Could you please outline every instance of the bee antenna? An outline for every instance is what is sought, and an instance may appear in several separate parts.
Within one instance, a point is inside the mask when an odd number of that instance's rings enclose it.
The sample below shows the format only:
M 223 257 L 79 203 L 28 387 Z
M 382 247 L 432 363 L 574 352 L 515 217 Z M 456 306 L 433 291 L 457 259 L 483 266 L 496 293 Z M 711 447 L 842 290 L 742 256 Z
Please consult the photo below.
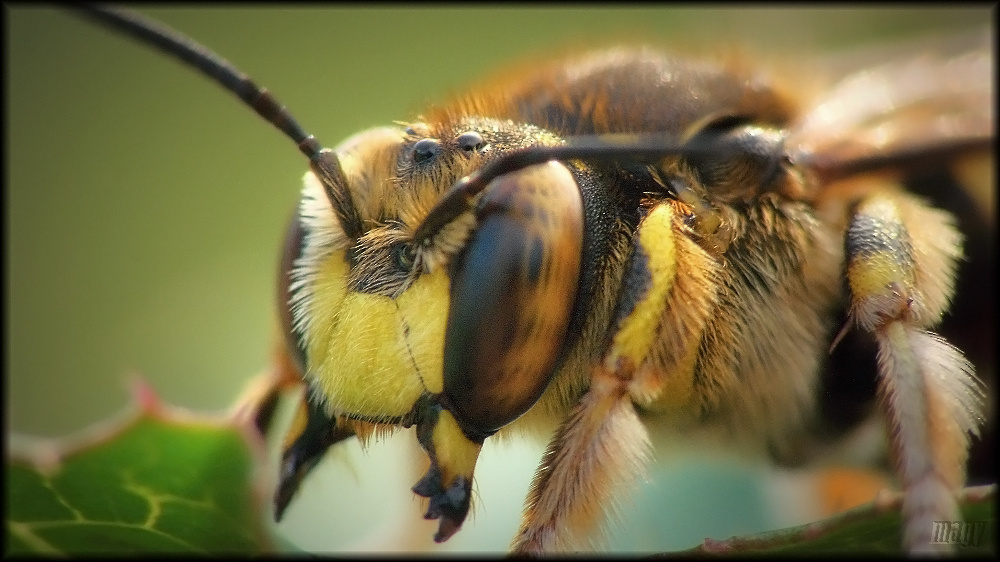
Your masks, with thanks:
M 266 89 L 259 86 L 244 73 L 213 51 L 174 29 L 130 11 L 102 6 L 85 5 L 70 7 L 80 14 L 112 29 L 176 57 L 186 64 L 195 68 L 238 97 L 258 114 L 295 142 L 301 152 L 309 158 L 312 170 L 320 179 L 346 234 L 354 239 L 362 233 L 361 220 L 347 190 L 347 182 L 335 153 L 322 147 L 315 137 L 306 133 L 287 109 Z
M 682 144 L 664 134 L 607 134 L 599 135 L 576 136 L 567 139 L 565 144 L 553 146 L 534 146 L 511 151 L 456 182 L 435 206 L 414 233 L 414 244 L 428 244 L 441 228 L 471 208 L 473 200 L 491 182 L 502 175 L 553 160 L 618 161 L 625 159 L 640 163 L 657 163 L 669 156 L 687 157 L 710 154 L 718 151 L 718 143 L 695 140 Z

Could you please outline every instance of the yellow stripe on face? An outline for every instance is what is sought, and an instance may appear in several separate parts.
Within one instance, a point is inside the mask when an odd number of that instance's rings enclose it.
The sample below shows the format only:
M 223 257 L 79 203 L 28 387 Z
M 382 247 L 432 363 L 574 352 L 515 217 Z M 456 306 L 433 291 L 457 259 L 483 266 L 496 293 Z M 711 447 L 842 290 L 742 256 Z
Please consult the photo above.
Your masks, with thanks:
M 448 279 L 443 270 L 420 277 L 396 300 L 380 295 L 347 291 L 346 284 L 348 266 L 341 250 L 328 260 L 317 273 L 313 298 L 306 313 L 312 315 L 308 337 L 308 376 L 313 379 L 332 410 L 378 419 L 401 416 L 409 412 L 420 395 L 428 390 L 436 393 L 441 391 L 444 330 L 448 306 Z
M 649 280 L 637 295 L 623 295 L 623 299 L 634 299 L 633 309 L 619 322 L 619 328 L 613 338 L 605 364 L 608 369 L 616 370 L 619 364 L 628 363 L 635 369 L 645 360 L 658 336 L 661 317 L 676 276 L 675 242 L 672 230 L 673 211 L 669 205 L 660 205 L 651 210 L 638 227 L 638 237 L 627 275 L 634 276 L 644 276 Z

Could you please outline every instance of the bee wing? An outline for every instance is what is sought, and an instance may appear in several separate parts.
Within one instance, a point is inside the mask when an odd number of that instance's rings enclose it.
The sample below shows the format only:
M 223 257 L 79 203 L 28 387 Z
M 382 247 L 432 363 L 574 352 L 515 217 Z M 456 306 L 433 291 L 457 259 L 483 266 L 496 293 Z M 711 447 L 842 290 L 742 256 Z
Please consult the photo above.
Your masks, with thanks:
M 954 48 L 941 50 L 930 49 L 909 58 L 848 74 L 792 126 L 786 142 L 791 160 L 812 170 L 822 179 L 828 181 L 868 171 L 905 167 L 916 163 L 948 158 L 957 154 L 990 148 L 995 134 L 994 113 L 995 99 L 991 32 L 985 32 L 962 41 L 965 48 L 956 54 Z

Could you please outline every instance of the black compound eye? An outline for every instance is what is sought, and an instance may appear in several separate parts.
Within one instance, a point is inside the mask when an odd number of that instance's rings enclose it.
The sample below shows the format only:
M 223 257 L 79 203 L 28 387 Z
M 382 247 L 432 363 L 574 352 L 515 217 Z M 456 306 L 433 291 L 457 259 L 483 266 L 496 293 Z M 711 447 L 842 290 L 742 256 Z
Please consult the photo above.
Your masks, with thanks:
M 415 162 L 420 163 L 431 159 L 437 155 L 441 150 L 440 141 L 430 138 L 426 138 L 418 141 L 413 145 L 413 157 Z
M 480 151 L 485 147 L 485 141 L 479 133 L 475 131 L 468 131 L 456 137 L 455 141 L 460 149 L 467 152 Z

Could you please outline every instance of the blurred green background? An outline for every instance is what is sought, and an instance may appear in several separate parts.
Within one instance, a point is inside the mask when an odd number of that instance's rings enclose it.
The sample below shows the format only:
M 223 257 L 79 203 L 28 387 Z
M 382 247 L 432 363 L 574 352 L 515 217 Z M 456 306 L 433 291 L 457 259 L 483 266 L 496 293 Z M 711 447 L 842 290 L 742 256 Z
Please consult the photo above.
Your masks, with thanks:
M 278 248 L 307 164 L 292 143 L 200 75 L 170 59 L 66 13 L 54 9 L 4 6 L 7 32 L 7 300 L 7 431 L 55 437 L 73 432 L 120 410 L 128 401 L 126 378 L 138 373 L 171 402 L 199 410 L 221 410 L 267 361 L 272 338 L 273 286 Z M 142 10 L 215 49 L 277 95 L 309 131 L 330 147 L 358 130 L 414 117 L 422 108 L 507 62 L 552 48 L 629 39 L 718 49 L 744 45 L 777 58 L 848 49 L 980 26 L 996 16 L 987 8 L 940 10 L 862 10 L 855 8 L 814 10 L 596 9 L 417 9 L 395 6 L 380 9 L 254 8 Z M 294 505 L 281 529 L 306 549 L 366 548 L 385 539 L 364 537 L 374 527 L 403 528 L 420 510 L 408 489 L 415 479 L 405 459 L 409 446 L 396 438 L 365 457 L 352 448 L 308 490 L 320 512 Z M 477 485 L 482 499 L 474 521 L 448 545 L 450 549 L 504 549 L 513 529 L 540 445 L 488 447 Z M 710 478 L 721 469 L 723 483 L 742 479 L 711 463 L 677 466 L 686 490 L 697 490 L 697 480 L 706 476 L 723 503 L 707 505 L 703 522 L 675 498 L 652 501 L 685 515 L 669 547 L 660 535 L 650 548 L 687 547 L 710 534 L 718 539 L 774 522 L 751 514 L 745 524 L 719 514 L 738 494 Z M 625 533 L 615 540 L 630 545 L 645 544 L 627 536 L 642 531 L 626 517 Z M 491 465 L 512 481 L 498 485 L 487 477 Z M 756 502 L 752 485 L 740 506 Z M 688 492 L 705 505 L 704 492 Z M 643 491 L 637 504 L 653 496 Z

